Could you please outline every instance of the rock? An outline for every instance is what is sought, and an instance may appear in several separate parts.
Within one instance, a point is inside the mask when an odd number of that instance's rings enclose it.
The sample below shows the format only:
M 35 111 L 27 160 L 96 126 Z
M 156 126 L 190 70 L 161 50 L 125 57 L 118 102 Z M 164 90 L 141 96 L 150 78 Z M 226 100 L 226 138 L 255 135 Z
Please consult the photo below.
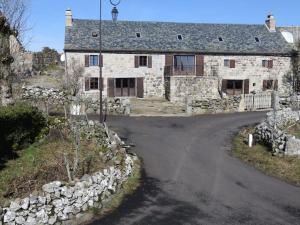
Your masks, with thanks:
M 37 223 L 36 224 L 36 219 L 34 217 L 28 216 L 26 221 L 26 225 L 36 225 Z
M 38 201 L 41 205 L 45 205 L 47 201 L 47 198 L 45 197 L 40 196 L 38 197 Z
M 17 216 L 15 220 L 16 224 L 24 224 L 26 220 L 25 219 L 23 216 L 19 216 L 18 218 Z
M 33 205 L 38 203 L 38 197 L 33 195 L 30 195 L 29 199 L 30 205 Z
M 22 209 L 27 210 L 29 206 L 29 201 L 30 203 L 29 198 L 25 198 L 21 200 L 20 205 Z
M 14 221 L 16 217 L 16 213 L 13 211 L 7 211 L 4 215 L 3 221 L 4 223 L 8 223 Z
M 48 221 L 48 224 L 53 225 L 55 224 L 57 220 L 57 216 L 55 215 L 51 217 L 50 217 Z
M 49 193 L 54 193 L 60 186 L 61 188 L 62 183 L 60 181 L 56 181 L 51 183 L 43 185 L 42 188 L 43 191 Z
M 10 207 L 9 207 L 11 211 L 15 212 L 19 210 L 20 208 L 21 210 L 21 207 L 19 203 L 13 201 L 12 203 L 11 201 Z

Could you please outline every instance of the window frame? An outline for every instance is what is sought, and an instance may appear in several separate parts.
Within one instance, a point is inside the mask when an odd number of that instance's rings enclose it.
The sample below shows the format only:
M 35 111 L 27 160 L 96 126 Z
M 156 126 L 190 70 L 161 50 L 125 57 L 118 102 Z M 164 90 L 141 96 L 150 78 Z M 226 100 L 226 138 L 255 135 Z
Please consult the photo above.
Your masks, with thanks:
M 89 66 L 91 67 L 95 66 L 99 66 L 99 55 L 89 55 Z M 94 63 L 96 62 L 96 64 Z M 95 60 L 96 58 L 96 61 Z
M 274 60 L 264 60 L 266 59 L 262 60 L 262 66 L 263 68 L 272 69 L 273 67 Z
M 139 63 L 138 61 L 139 67 L 148 67 L 148 56 L 141 55 L 143 56 L 139 56 Z M 142 61 L 143 58 L 144 61 Z
M 99 90 L 99 78 L 97 77 L 90 77 L 89 80 L 89 84 L 90 90 Z
M 178 75 L 195 75 L 196 73 L 196 56 L 194 55 L 174 55 L 173 60 L 173 66 L 174 74 L 178 73 Z M 182 63 L 186 61 L 188 64 L 183 65 Z M 192 61 L 194 62 L 191 64 L 188 63 Z M 183 58 L 179 60 L 177 59 L 179 58 Z M 187 59 L 183 59 L 185 56 L 186 58 Z

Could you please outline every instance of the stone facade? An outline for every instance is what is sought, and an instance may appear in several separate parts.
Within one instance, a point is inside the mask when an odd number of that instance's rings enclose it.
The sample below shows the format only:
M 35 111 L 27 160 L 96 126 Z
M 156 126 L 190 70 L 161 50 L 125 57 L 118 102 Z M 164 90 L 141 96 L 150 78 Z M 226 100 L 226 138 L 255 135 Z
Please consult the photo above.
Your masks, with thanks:
M 290 95 L 290 88 L 283 83 L 283 76 L 291 72 L 291 57 L 267 56 L 242 56 L 230 55 L 226 56 L 208 55 L 204 55 L 204 77 L 188 76 L 164 76 L 165 64 L 165 55 L 152 54 L 152 68 L 144 67 L 134 68 L 134 60 L 135 54 L 123 54 L 103 53 L 103 72 L 104 84 L 103 93 L 106 97 L 108 84 L 107 78 L 136 78 L 140 77 L 144 78 L 144 97 L 165 97 L 173 102 L 184 102 L 187 94 L 191 97 L 201 99 L 205 98 L 210 99 L 214 99 L 220 97 L 221 84 L 223 79 L 232 80 L 244 80 L 249 79 L 249 92 L 255 91 L 259 92 L 263 91 L 263 80 L 278 80 L 279 91 L 282 96 Z M 99 70 L 98 66 L 84 67 L 85 55 L 92 55 L 92 53 L 74 53 L 66 53 L 67 63 L 74 59 L 84 68 L 84 77 L 95 77 L 99 77 Z M 96 95 L 100 92 L 97 90 L 84 91 L 84 78 L 81 78 L 81 92 L 89 96 Z M 224 59 L 235 60 L 235 68 L 229 68 L 224 66 Z M 262 60 L 273 60 L 273 68 L 266 68 L 262 66 Z
M 289 87 L 284 86 L 282 78 L 286 75 L 292 71 L 291 57 L 259 56 L 235 56 L 231 55 L 225 56 L 210 56 L 206 55 L 204 58 L 204 70 L 205 76 L 216 76 L 222 79 L 235 80 L 243 80 L 250 79 L 249 92 L 255 91 L 260 93 L 263 89 L 263 80 L 278 80 L 279 91 L 281 95 L 288 95 L 290 91 Z M 230 59 L 235 60 L 235 68 L 224 67 L 224 59 Z M 262 66 L 262 60 L 273 60 L 273 68 L 266 68 Z
M 164 68 L 165 56 L 157 54 L 152 56 L 152 68 L 144 67 L 135 68 L 135 54 L 117 54 L 103 53 L 103 79 L 104 77 L 103 95 L 107 97 L 107 78 L 144 78 L 144 97 L 164 97 L 165 92 L 164 89 Z M 99 67 L 95 66 L 85 67 L 85 55 L 100 55 L 97 52 L 93 53 L 76 53 L 66 52 L 66 61 L 68 66 L 73 59 L 81 65 L 84 69 L 84 76 L 81 80 L 81 92 L 88 96 L 91 96 L 100 92 L 97 90 L 93 90 L 85 91 L 84 82 L 84 77 L 99 77 Z

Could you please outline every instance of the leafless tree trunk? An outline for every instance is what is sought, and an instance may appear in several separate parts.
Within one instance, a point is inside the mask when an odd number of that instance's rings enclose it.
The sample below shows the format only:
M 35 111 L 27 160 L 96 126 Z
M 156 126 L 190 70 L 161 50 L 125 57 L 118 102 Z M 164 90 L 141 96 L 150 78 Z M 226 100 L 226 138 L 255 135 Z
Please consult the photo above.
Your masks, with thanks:
M 78 60 L 77 62 L 75 58 L 72 58 L 69 63 L 66 59 L 66 73 L 64 81 L 64 87 L 68 92 L 71 96 L 76 96 L 79 94 L 80 88 L 80 80 L 83 76 L 84 71 L 84 67 L 83 67 Z

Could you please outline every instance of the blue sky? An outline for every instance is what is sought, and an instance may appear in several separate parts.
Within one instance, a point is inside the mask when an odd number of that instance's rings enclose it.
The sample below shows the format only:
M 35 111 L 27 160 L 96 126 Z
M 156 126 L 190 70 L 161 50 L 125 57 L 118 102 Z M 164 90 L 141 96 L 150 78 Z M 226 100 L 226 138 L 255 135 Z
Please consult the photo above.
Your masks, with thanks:
M 271 12 L 275 15 L 278 25 L 300 25 L 300 0 L 204 0 L 122 0 L 118 8 L 120 12 L 119 17 L 120 20 L 166 21 L 187 22 L 212 23 L 236 23 L 259 24 L 264 23 L 267 14 Z M 29 12 L 29 25 L 32 29 L 28 35 L 31 37 L 31 41 L 26 48 L 33 51 L 37 51 L 46 45 L 59 51 L 63 51 L 65 18 L 64 14 L 67 7 L 72 9 L 74 18 L 95 19 L 99 18 L 99 0 L 31 0 Z M 111 6 L 109 0 L 102 0 L 103 4 L 103 19 L 111 19 Z

